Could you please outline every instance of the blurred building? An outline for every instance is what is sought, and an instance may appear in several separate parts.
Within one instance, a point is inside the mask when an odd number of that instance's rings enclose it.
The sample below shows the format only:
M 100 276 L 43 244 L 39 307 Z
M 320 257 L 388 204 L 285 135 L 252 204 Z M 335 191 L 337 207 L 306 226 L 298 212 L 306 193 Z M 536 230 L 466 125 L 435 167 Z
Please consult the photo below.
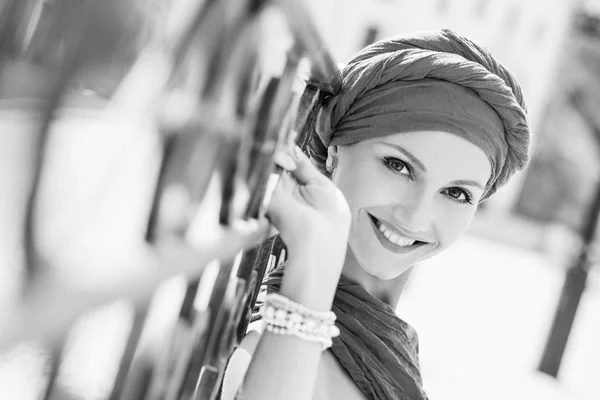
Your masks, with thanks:
M 510 70 L 516 74 L 522 85 L 527 100 L 532 127 L 535 135 L 543 118 L 554 82 L 564 45 L 570 29 L 573 13 L 578 3 L 574 0 L 530 0 L 526 1 L 512 0 L 425 0 L 417 1 L 395 0 L 361 0 L 352 2 L 341 0 L 308 0 L 315 17 L 335 57 L 342 62 L 346 62 L 360 49 L 375 40 L 408 32 L 450 28 L 486 46 Z M 512 212 L 522 189 L 525 174 L 521 174 L 486 203 L 486 208 L 501 213 Z
M 600 118 L 596 112 L 600 107 L 600 6 L 595 9 L 581 8 L 577 14 L 559 68 L 559 78 L 553 87 L 549 97 L 548 111 L 539 130 L 538 145 L 533 155 L 531 166 L 525 179 L 526 183 L 517 204 L 517 211 L 521 214 L 542 222 L 556 221 L 574 231 L 579 231 L 586 217 L 586 213 L 595 195 L 600 178 Z

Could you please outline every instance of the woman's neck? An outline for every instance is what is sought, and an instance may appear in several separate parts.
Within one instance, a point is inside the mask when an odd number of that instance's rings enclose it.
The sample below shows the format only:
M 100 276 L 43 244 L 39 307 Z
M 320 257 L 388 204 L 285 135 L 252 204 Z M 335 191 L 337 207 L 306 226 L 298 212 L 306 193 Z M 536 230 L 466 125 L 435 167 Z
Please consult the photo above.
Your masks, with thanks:
M 367 272 L 362 268 L 356 259 L 350 248 L 348 248 L 342 274 L 351 281 L 359 284 L 370 294 L 374 297 L 393 307 L 395 309 L 412 273 L 413 267 L 411 267 L 395 278 L 388 280 L 382 279 Z

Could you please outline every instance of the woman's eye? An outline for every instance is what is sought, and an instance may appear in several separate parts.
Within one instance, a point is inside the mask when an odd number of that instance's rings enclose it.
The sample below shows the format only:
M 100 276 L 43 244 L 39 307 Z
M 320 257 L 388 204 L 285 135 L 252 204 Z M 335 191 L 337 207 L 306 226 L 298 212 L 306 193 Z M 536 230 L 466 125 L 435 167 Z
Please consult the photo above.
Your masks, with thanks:
M 472 203 L 472 196 L 466 191 L 462 189 L 456 188 L 451 188 L 446 190 L 447 195 L 452 199 L 458 202 L 463 203 Z
M 384 159 L 386 165 L 395 172 L 398 173 L 405 175 L 410 175 L 411 171 L 410 172 L 410 167 L 404 162 L 396 158 L 390 157 Z

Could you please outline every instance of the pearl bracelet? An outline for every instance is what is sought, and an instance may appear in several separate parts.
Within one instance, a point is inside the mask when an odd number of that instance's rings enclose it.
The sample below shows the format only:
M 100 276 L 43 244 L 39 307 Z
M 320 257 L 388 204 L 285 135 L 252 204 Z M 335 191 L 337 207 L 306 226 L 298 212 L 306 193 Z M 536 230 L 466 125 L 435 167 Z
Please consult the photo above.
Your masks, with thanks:
M 301 332 L 290 330 L 286 328 L 282 328 L 266 323 L 265 328 L 267 331 L 282 335 L 292 335 L 304 340 L 312 342 L 316 342 L 320 343 L 323 351 L 327 349 L 332 346 L 332 339 L 329 337 L 323 337 L 305 334 Z
M 301 304 L 294 302 L 283 296 L 275 293 L 271 293 L 266 295 L 265 303 L 267 304 L 291 313 L 297 313 L 312 318 L 312 319 L 334 323 L 336 319 L 336 315 L 331 311 L 327 311 L 321 312 L 313 310 Z
M 334 325 L 336 317 L 332 311 L 322 312 L 312 310 L 300 304 L 294 302 L 278 294 L 267 294 L 265 303 L 260 311 L 266 330 L 277 334 L 288 335 L 292 335 L 308 341 L 321 343 L 323 350 L 332 346 L 332 338 L 340 334 L 339 328 Z

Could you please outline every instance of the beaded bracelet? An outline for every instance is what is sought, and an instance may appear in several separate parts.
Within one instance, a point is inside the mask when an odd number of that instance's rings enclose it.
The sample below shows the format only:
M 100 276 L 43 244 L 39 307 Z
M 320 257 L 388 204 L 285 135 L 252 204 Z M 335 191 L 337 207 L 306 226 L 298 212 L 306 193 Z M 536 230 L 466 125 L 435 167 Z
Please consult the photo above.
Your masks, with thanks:
M 283 296 L 276 293 L 271 293 L 266 296 L 265 302 L 268 304 L 291 313 L 297 313 L 318 320 L 327 321 L 333 323 L 336 319 L 336 315 L 331 311 L 327 311 L 321 312 L 313 310 L 301 304 L 294 302 Z
M 266 323 L 265 328 L 267 331 L 282 335 L 292 335 L 304 340 L 312 342 L 316 342 L 321 344 L 322 352 L 332 346 L 332 339 L 327 337 L 322 337 L 310 335 L 305 334 L 301 332 L 290 330 L 286 328 L 280 328 L 270 324 Z
M 332 338 L 337 336 L 341 333 L 334 323 L 336 318 L 335 314 L 331 311 L 323 312 L 314 311 L 300 304 L 294 302 L 278 294 L 268 294 L 264 306 L 261 308 L 260 313 L 264 321 L 266 330 L 277 334 L 288 335 L 292 335 L 308 341 L 321 343 L 323 351 L 332 346 Z

